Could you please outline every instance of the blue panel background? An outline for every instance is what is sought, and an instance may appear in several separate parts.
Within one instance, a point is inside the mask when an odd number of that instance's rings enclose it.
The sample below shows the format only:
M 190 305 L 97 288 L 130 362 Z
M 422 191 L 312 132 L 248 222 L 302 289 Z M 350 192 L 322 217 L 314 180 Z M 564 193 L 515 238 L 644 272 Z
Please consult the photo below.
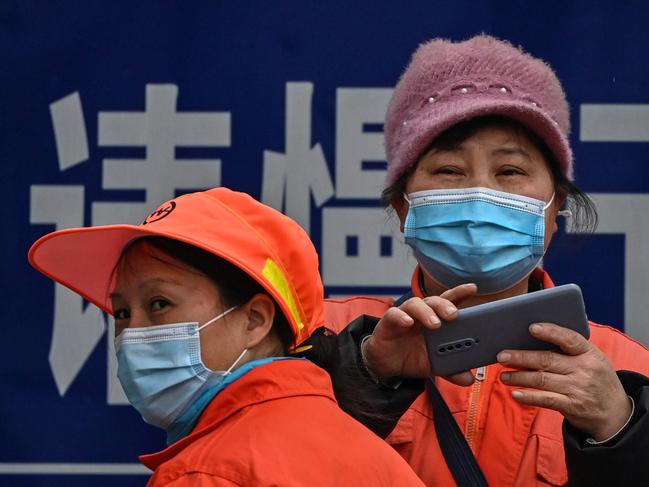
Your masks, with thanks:
M 85 184 L 87 225 L 92 201 L 143 200 L 142 191 L 106 191 L 101 188 L 101 159 L 112 156 L 143 155 L 141 150 L 99 147 L 96 140 L 98 111 L 143 111 L 146 83 L 173 83 L 179 86 L 178 111 L 227 111 L 232 113 L 231 147 L 191 151 L 192 156 L 216 156 L 222 160 L 222 184 L 260 196 L 263 150 L 284 151 L 285 82 L 292 81 L 314 82 L 312 140 L 321 143 L 334 178 L 336 88 L 341 87 L 392 87 L 416 45 L 434 36 L 464 38 L 482 31 L 508 39 L 550 62 L 563 82 L 571 103 L 577 182 L 586 192 L 649 193 L 649 169 L 646 143 L 579 143 L 578 107 L 582 103 L 649 103 L 647 56 L 649 49 L 649 6 L 644 2 L 574 2 L 456 1 L 346 2 L 288 1 L 280 2 L 80 1 L 46 2 L 4 0 L 0 5 L 0 129 L 3 238 L 1 242 L 0 282 L 3 356 L 0 378 L 0 462 L 134 462 L 138 454 L 160 449 L 164 435 L 143 424 L 131 407 L 106 405 L 106 345 L 102 339 L 64 397 L 59 397 L 48 363 L 53 307 L 53 284 L 31 268 L 24 257 L 30 244 L 53 227 L 29 224 L 30 184 Z M 591 318 L 621 326 L 624 319 L 624 237 L 619 235 L 557 238 L 545 261 L 556 282 L 577 282 L 583 289 Z M 77 90 L 81 94 L 91 159 L 64 172 L 59 172 L 49 104 Z M 0 476 L 0 485 L 86 485 L 90 477 Z M 96 476 L 94 485 L 144 485 L 144 476 Z M 312 238 L 320 249 L 320 209 L 312 206 Z M 347 292 L 377 292 L 373 289 L 350 288 Z

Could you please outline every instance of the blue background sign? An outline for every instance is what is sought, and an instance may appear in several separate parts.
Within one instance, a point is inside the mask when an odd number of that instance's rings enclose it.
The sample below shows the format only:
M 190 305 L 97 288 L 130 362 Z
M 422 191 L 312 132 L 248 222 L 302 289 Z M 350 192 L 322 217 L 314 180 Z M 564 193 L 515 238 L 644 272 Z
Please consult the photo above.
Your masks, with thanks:
M 398 295 L 407 287 L 414 261 L 404 248 L 397 226 L 387 218 L 377 199 L 385 174 L 382 120 L 391 90 L 417 44 L 436 36 L 462 39 L 483 31 L 507 39 L 553 64 L 571 101 L 577 184 L 594 198 L 600 209 L 600 227 L 592 237 L 560 232 L 544 261 L 557 283 L 576 282 L 583 288 L 590 318 L 622 329 L 649 344 L 649 245 L 649 71 L 647 67 L 649 8 L 644 2 L 517 2 L 513 1 L 393 2 L 126 2 L 43 2 L 7 0 L 0 3 L 0 107 L 2 218 L 2 337 L 0 485 L 144 485 L 147 470 L 137 464 L 137 455 L 162 448 L 163 434 L 144 424 L 126 400 L 115 379 L 110 320 L 80 298 L 34 271 L 25 260 L 29 244 L 48 231 L 64 227 L 138 221 L 162 202 L 183 192 L 221 185 L 248 192 L 296 219 L 310 234 L 321 256 L 321 268 L 328 295 L 372 294 Z

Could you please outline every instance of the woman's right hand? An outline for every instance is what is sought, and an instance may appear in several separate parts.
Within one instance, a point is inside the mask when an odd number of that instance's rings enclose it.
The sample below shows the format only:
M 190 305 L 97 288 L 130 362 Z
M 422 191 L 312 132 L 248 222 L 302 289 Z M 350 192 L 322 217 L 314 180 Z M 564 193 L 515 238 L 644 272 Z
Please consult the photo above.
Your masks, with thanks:
M 441 326 L 440 318 L 446 321 L 453 321 L 457 316 L 457 305 L 463 300 L 476 294 L 478 287 L 474 284 L 464 284 L 448 290 L 439 296 L 430 296 L 422 299 L 415 297 L 409 299 L 399 306 L 388 309 L 375 327 L 373 334 L 362 343 L 362 354 L 366 365 L 380 380 L 394 377 L 413 378 L 426 378 L 432 374 L 430 367 L 423 329 L 435 330 Z M 475 380 L 469 370 L 447 377 L 447 379 L 459 385 L 470 385 Z

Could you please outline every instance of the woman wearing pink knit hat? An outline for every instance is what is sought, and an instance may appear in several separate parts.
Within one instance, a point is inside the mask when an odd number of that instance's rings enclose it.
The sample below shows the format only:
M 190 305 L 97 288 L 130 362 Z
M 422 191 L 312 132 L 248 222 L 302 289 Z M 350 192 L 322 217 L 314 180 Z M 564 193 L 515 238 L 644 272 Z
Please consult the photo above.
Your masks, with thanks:
M 361 297 L 328 302 L 326 323 L 334 328 L 354 320 L 337 338 L 342 362 L 353 362 L 365 387 L 356 389 L 380 414 L 370 414 L 364 421 L 390 442 L 428 486 L 479 485 L 505 486 L 589 485 L 648 485 L 649 435 L 649 349 L 614 329 L 590 322 L 590 340 L 569 329 L 548 322 L 530 326 L 532 336 L 555 346 L 557 351 L 501 350 L 497 363 L 424 384 L 431 373 L 422 330 L 435 330 L 457 317 L 458 309 L 553 287 L 551 277 L 538 266 L 557 229 L 557 218 L 569 212 L 561 209 L 570 198 L 574 224 L 592 229 L 597 217 L 591 202 L 573 183 L 573 160 L 568 138 L 570 127 L 569 109 L 560 82 L 547 64 L 500 40 L 481 34 L 462 43 L 435 39 L 418 47 L 395 89 L 385 120 L 388 179 L 383 196 L 401 220 L 401 227 L 418 263 L 413 275 L 411 292 L 395 303 Z M 346 380 L 341 367 L 331 373 L 341 386 Z

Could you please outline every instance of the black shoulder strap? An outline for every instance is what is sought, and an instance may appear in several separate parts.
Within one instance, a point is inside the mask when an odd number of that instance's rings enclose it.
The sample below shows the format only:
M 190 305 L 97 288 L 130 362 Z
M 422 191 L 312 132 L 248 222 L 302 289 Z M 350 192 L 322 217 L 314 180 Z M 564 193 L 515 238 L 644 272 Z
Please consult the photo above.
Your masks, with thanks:
M 433 409 L 434 424 L 439 444 L 449 469 L 459 487 L 488 487 L 488 484 L 480 467 L 473 453 L 441 394 L 432 379 L 428 379 L 427 388 Z
M 393 306 L 398 307 L 406 301 L 414 296 L 412 290 L 399 297 L 397 300 L 396 299 Z
M 427 388 L 430 400 L 433 408 L 434 424 L 439 444 L 450 472 L 459 487 L 488 487 L 488 484 L 480 467 L 470 447 L 441 394 L 432 379 L 428 379 Z M 415 295 L 410 290 L 395 301 L 394 306 L 398 307 Z

